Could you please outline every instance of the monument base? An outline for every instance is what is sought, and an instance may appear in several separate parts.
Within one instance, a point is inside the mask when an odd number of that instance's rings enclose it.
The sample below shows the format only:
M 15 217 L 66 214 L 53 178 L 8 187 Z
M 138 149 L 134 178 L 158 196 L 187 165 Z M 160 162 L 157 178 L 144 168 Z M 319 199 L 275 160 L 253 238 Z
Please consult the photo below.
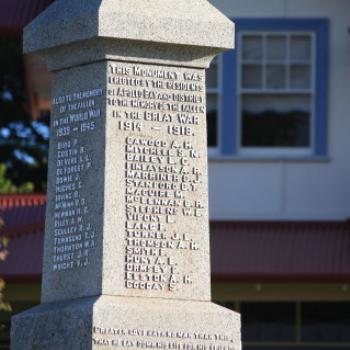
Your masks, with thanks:
M 151 349 L 204 350 L 240 350 L 240 319 L 239 314 L 212 303 L 206 302 L 126 297 L 104 296 L 77 299 L 66 302 L 59 302 L 43 304 L 18 315 L 13 318 L 12 325 L 12 350 L 66 350 Z

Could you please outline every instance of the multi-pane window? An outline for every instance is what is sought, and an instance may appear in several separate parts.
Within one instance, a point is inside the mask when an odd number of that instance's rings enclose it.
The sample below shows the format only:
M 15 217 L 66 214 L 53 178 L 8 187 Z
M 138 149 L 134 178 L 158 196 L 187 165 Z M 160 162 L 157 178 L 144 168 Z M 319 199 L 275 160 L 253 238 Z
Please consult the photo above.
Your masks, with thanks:
M 219 145 L 219 101 L 220 97 L 219 82 L 219 64 L 220 58 L 215 58 L 212 62 L 209 69 L 207 69 L 206 74 L 206 81 L 207 93 L 206 97 L 207 101 L 207 123 L 208 145 L 209 149 L 214 151 L 218 149 Z
M 274 150 L 281 149 L 290 151 L 301 150 L 305 152 L 311 151 L 313 141 L 312 137 L 314 94 L 313 74 L 314 62 L 314 37 L 312 33 L 304 32 L 273 32 L 240 32 L 240 43 L 237 63 L 239 75 L 238 80 L 238 106 L 240 118 L 240 151 L 264 149 Z
M 218 57 L 207 71 L 207 110 L 209 155 L 229 157 L 248 157 L 253 156 L 270 157 L 325 157 L 327 153 L 327 102 L 329 39 L 329 20 L 316 18 L 298 19 L 276 19 L 234 19 L 236 26 L 236 50 L 229 50 Z

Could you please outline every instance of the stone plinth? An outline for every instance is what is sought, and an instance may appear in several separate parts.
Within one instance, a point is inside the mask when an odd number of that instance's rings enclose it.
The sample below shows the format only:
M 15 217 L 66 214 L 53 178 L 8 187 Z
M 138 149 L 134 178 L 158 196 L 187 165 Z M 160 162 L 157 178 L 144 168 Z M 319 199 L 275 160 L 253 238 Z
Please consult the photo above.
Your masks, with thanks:
M 239 317 L 233 312 L 209 302 L 187 301 L 174 300 L 170 302 L 163 299 L 101 296 L 97 297 L 83 298 L 71 301 L 44 304 L 22 314 L 14 326 L 13 346 L 17 349 L 68 349 L 72 350 L 89 349 L 184 349 L 231 350 L 240 349 L 240 340 Z M 32 341 L 28 345 L 28 337 Z
M 238 315 L 211 303 L 210 282 L 207 175 L 205 69 L 216 54 L 233 46 L 233 24 L 204 0 L 183 0 L 175 2 L 168 0 L 101 0 L 69 1 L 57 0 L 24 31 L 25 51 L 40 54 L 53 72 L 52 111 L 42 294 L 42 305 L 15 317 L 13 321 L 12 349 L 139 349 L 156 348 L 167 349 L 240 350 Z

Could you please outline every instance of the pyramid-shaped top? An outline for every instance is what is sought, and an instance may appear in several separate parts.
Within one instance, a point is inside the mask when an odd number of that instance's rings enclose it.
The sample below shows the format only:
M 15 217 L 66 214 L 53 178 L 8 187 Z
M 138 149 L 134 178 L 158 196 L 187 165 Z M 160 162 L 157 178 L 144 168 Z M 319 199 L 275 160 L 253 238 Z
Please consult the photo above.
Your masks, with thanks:
M 225 49 L 233 48 L 234 24 L 206 0 L 73 0 L 56 0 L 52 5 L 25 28 L 24 35 L 24 53 L 29 53 L 99 37 L 103 38 L 118 39 L 158 43 L 220 48 Z

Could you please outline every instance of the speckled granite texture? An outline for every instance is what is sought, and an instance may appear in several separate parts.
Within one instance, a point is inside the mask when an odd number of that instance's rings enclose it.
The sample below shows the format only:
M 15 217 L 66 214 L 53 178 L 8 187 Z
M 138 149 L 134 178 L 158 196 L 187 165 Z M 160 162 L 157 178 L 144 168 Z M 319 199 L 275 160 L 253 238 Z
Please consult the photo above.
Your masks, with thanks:
M 206 0 L 127 0 L 58 0 L 26 27 L 24 34 L 24 51 L 27 53 L 74 42 L 99 37 L 158 43 L 228 49 L 233 48 L 234 28 L 233 23 L 217 10 Z

